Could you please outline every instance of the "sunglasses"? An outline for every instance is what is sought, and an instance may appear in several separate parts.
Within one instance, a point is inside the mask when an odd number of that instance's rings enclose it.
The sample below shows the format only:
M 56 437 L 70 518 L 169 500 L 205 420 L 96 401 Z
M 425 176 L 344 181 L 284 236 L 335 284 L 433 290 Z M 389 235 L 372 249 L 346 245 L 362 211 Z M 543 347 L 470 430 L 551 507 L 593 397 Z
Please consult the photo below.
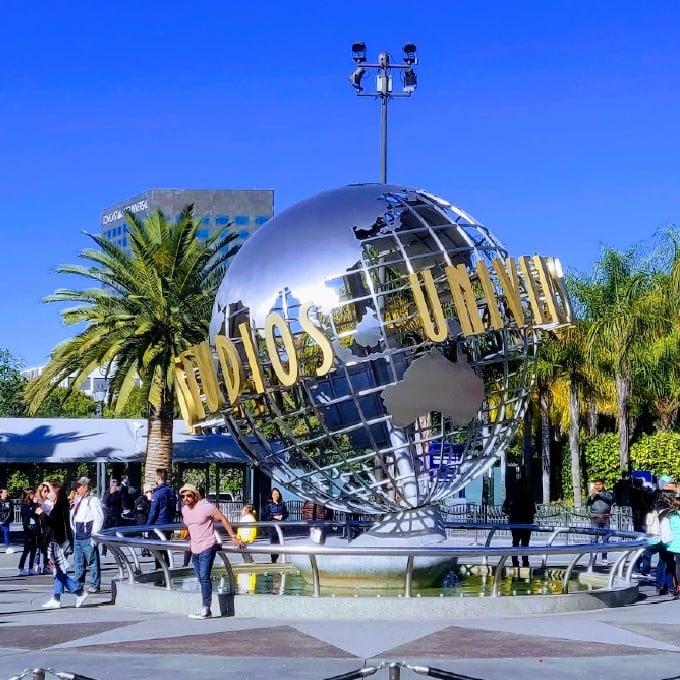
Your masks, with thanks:
M 181 494 L 181 498 L 190 497 L 194 497 L 194 494 L 190 492 L 188 493 L 183 493 Z

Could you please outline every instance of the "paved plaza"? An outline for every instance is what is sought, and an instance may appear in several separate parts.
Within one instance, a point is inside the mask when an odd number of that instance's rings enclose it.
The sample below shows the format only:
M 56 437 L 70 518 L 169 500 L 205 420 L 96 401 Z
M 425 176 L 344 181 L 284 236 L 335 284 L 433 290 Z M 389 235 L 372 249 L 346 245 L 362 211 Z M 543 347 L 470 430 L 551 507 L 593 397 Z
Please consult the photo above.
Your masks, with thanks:
M 30 668 L 50 668 L 84 675 L 99 680 L 107 678 L 160 678 L 164 680 L 228 678 L 248 680 L 319 680 L 383 662 L 404 662 L 488 680 L 595 678 L 599 680 L 658 680 L 680 676 L 680 601 L 657 596 L 652 582 L 642 582 L 640 600 L 633 606 L 580 613 L 531 616 L 464 618 L 446 620 L 392 621 L 310 620 L 247 618 L 216 618 L 203 621 L 111 605 L 111 579 L 118 575 L 110 556 L 103 560 L 103 592 L 91 596 L 80 609 L 75 609 L 75 597 L 64 594 L 60 610 L 41 610 L 52 591 L 51 576 L 16 577 L 19 554 L 0 554 L 0 680 L 5 680 Z M 400 671 L 402 679 L 422 677 L 403 667 Z M 387 680 L 390 669 L 384 668 L 371 677 Z M 281 597 L 280 606 L 286 608 L 286 599 Z

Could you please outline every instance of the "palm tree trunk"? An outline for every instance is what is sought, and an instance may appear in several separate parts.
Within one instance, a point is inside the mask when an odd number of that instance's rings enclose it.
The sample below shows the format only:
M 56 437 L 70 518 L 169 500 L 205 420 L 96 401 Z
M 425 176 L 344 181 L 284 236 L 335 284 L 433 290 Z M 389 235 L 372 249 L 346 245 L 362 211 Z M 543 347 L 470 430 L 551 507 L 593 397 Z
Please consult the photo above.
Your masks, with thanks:
M 148 432 L 144 480 L 150 483 L 155 482 L 155 472 L 157 468 L 164 468 L 170 470 L 172 463 L 173 441 L 173 418 L 174 394 L 169 390 L 165 390 L 162 397 L 160 408 L 156 409 L 151 405 L 148 420 Z
M 523 442 L 523 472 L 522 476 L 526 481 L 530 488 L 531 486 L 533 449 L 532 444 L 532 405 L 530 401 L 524 415 Z
M 549 392 L 546 390 L 541 392 L 539 399 L 540 409 L 541 431 L 542 480 L 542 502 L 549 505 L 551 498 L 550 490 L 551 472 L 550 439 L 549 400 Z
M 629 472 L 629 453 L 630 419 L 631 379 L 627 369 L 616 375 L 617 412 L 618 418 L 619 440 L 620 468 L 621 472 Z
M 588 399 L 587 418 L 587 433 L 588 437 L 595 437 L 598 433 L 597 429 L 598 425 L 598 411 L 597 404 L 594 398 Z
M 577 383 L 573 380 L 570 381 L 569 404 L 570 417 L 569 436 L 569 443 L 571 463 L 572 483 L 574 499 L 574 506 L 578 508 L 582 505 L 581 482 L 580 453 L 579 442 L 579 425 L 580 413 Z

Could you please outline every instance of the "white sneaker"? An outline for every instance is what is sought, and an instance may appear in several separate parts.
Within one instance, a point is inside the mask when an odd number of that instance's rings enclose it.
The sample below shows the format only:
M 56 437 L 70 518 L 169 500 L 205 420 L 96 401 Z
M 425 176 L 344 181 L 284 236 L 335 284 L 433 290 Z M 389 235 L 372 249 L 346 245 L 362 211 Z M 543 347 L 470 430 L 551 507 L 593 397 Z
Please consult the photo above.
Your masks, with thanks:
M 31 571 L 30 569 L 24 569 L 20 570 L 18 575 L 21 576 L 30 576 L 32 572 Z
M 40 575 L 42 572 L 40 565 L 35 565 L 33 568 L 33 574 L 38 575 Z
M 61 608 L 61 603 L 60 601 L 55 599 L 56 598 L 52 598 L 42 605 L 42 608 L 47 609 L 56 609 Z
M 87 591 L 83 590 L 81 594 L 76 596 L 76 605 L 75 603 L 76 608 L 77 608 L 81 607 L 87 598 L 88 598 L 89 594 Z
M 12 548 L 10 547 L 6 549 L 6 554 L 14 554 L 15 552 L 16 551 Z
M 190 614 L 188 618 L 197 619 L 204 619 L 211 618 L 212 616 L 210 609 L 206 607 L 204 607 L 195 614 Z

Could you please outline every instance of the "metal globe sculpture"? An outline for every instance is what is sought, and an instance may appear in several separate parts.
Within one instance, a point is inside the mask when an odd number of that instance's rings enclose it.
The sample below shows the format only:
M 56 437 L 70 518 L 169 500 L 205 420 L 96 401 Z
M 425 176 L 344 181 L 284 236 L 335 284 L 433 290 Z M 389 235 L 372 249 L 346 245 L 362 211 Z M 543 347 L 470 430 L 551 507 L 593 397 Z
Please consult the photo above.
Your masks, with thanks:
M 185 388 L 179 390 L 186 417 L 194 424 L 223 424 L 257 463 L 281 485 L 300 496 L 339 510 L 372 514 L 400 513 L 429 505 L 454 494 L 496 461 L 515 433 L 529 400 L 539 329 L 567 324 L 571 313 L 554 260 L 536 257 L 512 261 L 498 239 L 465 212 L 429 192 L 396 185 L 360 184 L 329 190 L 297 203 L 271 219 L 244 243 L 224 277 L 215 301 L 208 342 L 186 354 L 181 365 Z

